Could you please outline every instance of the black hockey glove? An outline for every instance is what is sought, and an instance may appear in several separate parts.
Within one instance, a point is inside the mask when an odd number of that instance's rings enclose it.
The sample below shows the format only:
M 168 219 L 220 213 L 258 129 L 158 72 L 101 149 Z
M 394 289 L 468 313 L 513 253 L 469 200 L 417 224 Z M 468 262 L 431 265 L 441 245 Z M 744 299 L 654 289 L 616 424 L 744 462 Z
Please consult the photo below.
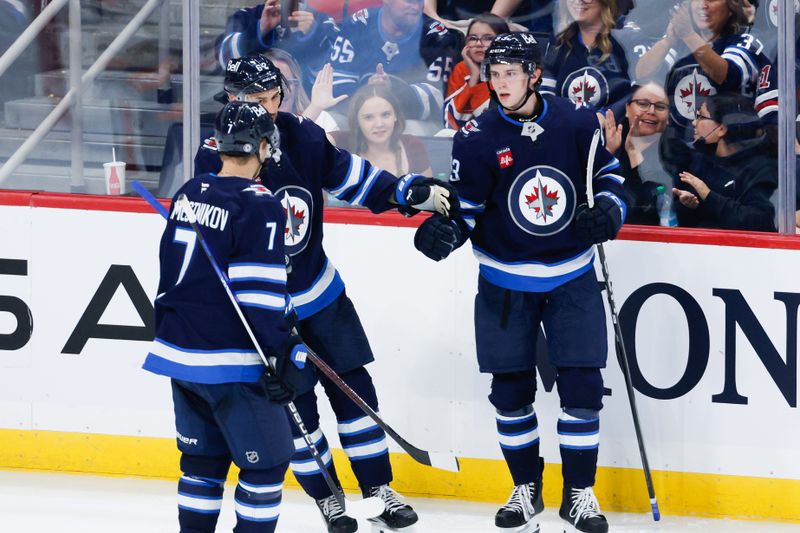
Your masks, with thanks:
M 301 372 L 305 365 L 308 353 L 308 349 L 298 335 L 292 335 L 270 355 L 275 372 L 267 372 L 262 376 L 261 383 L 270 400 L 281 405 L 285 405 L 294 400 L 298 388 L 302 382 Z
M 587 242 L 596 244 L 611 240 L 615 238 L 622 224 L 622 214 L 619 205 L 613 200 L 606 196 L 597 196 L 593 209 L 582 203 L 576 210 L 574 225 L 579 237 Z
M 447 216 L 451 216 L 457 212 L 459 204 L 457 190 L 448 182 L 413 174 L 408 174 L 398 180 L 394 200 L 399 205 L 398 211 L 407 216 L 412 216 L 421 211 L 435 212 Z
M 415 247 L 426 256 L 435 261 L 439 261 L 447 257 L 455 247 L 459 240 L 461 233 L 456 223 L 444 216 L 437 213 L 425 220 L 415 233 L 414 242 Z

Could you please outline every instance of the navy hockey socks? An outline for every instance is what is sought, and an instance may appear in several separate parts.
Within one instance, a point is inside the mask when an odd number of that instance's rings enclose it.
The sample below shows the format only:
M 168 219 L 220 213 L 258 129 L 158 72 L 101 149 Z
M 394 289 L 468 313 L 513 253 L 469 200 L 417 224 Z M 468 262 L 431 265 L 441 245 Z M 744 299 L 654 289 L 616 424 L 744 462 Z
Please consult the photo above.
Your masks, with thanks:
M 187 475 L 183 475 L 179 480 L 178 489 L 178 514 L 181 533 L 214 533 L 222 505 L 224 485 L 224 479 L 218 479 L 204 478 Z
M 283 482 L 287 464 L 283 463 L 277 467 L 266 470 L 242 470 L 239 475 L 239 480 L 235 494 L 235 506 L 237 518 L 237 523 L 232 532 L 237 533 L 273 533 L 276 528 L 280 511 Z
M 305 492 L 316 500 L 328 497 L 331 493 L 319 468 L 303 438 L 299 436 L 294 437 L 295 453 L 292 457 L 290 464 L 293 473 Z M 311 438 L 326 467 L 335 481 L 339 485 L 327 439 L 318 426 L 314 431 L 310 433 Z M 294 433 L 297 429 L 292 427 Z
M 539 458 L 539 441 L 537 417 L 532 404 L 521 409 L 513 411 L 497 410 L 496 417 L 498 437 L 502 452 L 507 463 L 515 485 L 520 485 L 536 481 L 542 476 Z
M 326 378 L 321 380 L 338 420 L 337 428 L 342 446 L 350 461 L 351 466 L 360 486 L 364 488 L 381 486 L 390 483 L 392 479 L 392 473 L 385 433 L 372 419 L 367 416 L 337 387 Z M 378 413 L 378 404 L 376 392 L 370 375 L 363 366 L 355 370 L 342 374 L 341 378 L 374 410 Z
M 565 484 L 578 488 L 586 488 L 594 485 L 599 445 L 599 411 L 584 409 L 566 408 L 561 413 L 557 424 L 562 461 L 562 471 Z
M 388 484 L 392 478 L 388 449 L 385 433 L 372 419 L 366 416 L 339 422 L 337 426 L 341 444 L 351 463 L 351 467 L 361 487 L 374 487 Z

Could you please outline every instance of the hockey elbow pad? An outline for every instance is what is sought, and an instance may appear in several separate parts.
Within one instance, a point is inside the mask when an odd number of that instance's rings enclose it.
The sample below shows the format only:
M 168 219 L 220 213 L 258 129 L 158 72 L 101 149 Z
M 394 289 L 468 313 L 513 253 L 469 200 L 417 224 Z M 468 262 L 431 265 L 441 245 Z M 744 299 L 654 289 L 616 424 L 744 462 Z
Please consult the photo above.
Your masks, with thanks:
M 595 206 L 590 208 L 585 204 L 580 205 L 576 210 L 574 226 L 579 238 L 589 243 L 598 244 L 615 238 L 622 224 L 622 210 L 620 205 L 610 197 L 600 194 L 596 199 Z
M 422 224 L 415 233 L 414 242 L 415 247 L 426 256 L 435 261 L 439 261 L 445 258 L 453 251 L 460 239 L 461 234 L 456 222 L 449 219 L 444 216 L 437 213 L 433 215 Z

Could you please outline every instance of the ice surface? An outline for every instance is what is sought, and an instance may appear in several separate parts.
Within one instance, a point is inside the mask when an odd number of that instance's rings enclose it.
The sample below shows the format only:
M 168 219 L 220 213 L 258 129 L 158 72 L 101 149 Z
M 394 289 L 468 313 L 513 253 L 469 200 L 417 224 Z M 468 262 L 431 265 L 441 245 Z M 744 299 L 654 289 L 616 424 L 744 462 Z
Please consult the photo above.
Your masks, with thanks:
M 177 529 L 175 498 L 176 483 L 169 481 L 14 471 L 0 471 L 0 533 L 44 533 L 54 531 L 61 533 L 175 533 Z M 408 498 L 422 518 L 412 533 L 484 533 L 497 531 L 492 524 L 497 505 L 493 504 L 419 498 Z M 685 517 L 664 517 L 660 523 L 654 523 L 649 515 L 608 513 L 612 532 L 667 532 L 671 533 L 701 531 L 708 533 L 777 533 L 800 532 L 800 524 L 785 524 L 704 519 Z M 287 489 L 284 494 L 278 533 L 325 533 L 324 527 L 314 504 L 302 492 Z M 217 531 L 231 531 L 235 520 L 232 500 L 233 486 L 226 486 L 225 500 Z M 541 533 L 559 533 L 563 530 L 556 509 L 548 508 L 543 515 Z M 359 532 L 370 533 L 371 529 L 367 523 L 362 523 Z

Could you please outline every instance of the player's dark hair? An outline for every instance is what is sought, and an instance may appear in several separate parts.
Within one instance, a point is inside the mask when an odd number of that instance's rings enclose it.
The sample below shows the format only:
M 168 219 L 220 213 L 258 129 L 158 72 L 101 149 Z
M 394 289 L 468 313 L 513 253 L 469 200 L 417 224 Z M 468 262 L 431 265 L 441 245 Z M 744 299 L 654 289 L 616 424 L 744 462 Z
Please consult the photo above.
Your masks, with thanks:
M 711 119 L 725 126 L 727 130 L 723 137 L 727 143 L 734 144 L 748 141 L 759 140 L 763 137 L 764 131 L 763 126 L 755 109 L 753 101 L 739 93 L 727 92 L 703 98 L 699 107 L 705 104 Z
M 469 24 L 466 34 L 469 35 L 473 25 L 476 23 L 484 23 L 490 27 L 495 35 L 507 33 L 510 31 L 508 24 L 504 19 L 490 12 L 485 12 L 475 16 Z
M 744 5 L 742 0 L 726 0 L 726 5 L 731 15 L 727 20 L 725 25 L 720 31 L 717 37 L 725 35 L 737 35 L 745 32 L 749 26 L 748 20 L 744 10 Z M 699 30 L 698 29 L 692 12 L 690 8 L 690 19 L 695 30 Z
M 388 86 L 380 84 L 369 84 L 360 88 L 350 99 L 350 105 L 348 117 L 348 122 L 351 138 L 351 152 L 361 154 L 367 152 L 368 146 L 366 138 L 360 127 L 358 118 L 361 108 L 368 99 L 375 97 L 380 98 L 388 102 L 393 109 L 397 120 L 389 141 L 389 146 L 395 156 L 398 172 L 402 165 L 401 137 L 406 127 L 406 120 L 397 99 Z
M 602 62 L 609 58 L 613 50 L 611 38 L 611 32 L 616 26 L 618 15 L 617 0 L 594 0 L 601 4 L 602 8 L 600 15 L 601 23 L 601 29 L 596 38 L 594 44 L 589 48 L 597 48 L 601 50 L 602 54 L 600 60 Z M 557 46 L 563 46 L 572 47 L 571 40 L 579 31 L 579 26 L 577 22 L 571 19 L 568 10 L 565 6 L 566 0 L 562 0 L 561 11 L 562 26 L 567 25 L 557 36 L 556 41 Z

